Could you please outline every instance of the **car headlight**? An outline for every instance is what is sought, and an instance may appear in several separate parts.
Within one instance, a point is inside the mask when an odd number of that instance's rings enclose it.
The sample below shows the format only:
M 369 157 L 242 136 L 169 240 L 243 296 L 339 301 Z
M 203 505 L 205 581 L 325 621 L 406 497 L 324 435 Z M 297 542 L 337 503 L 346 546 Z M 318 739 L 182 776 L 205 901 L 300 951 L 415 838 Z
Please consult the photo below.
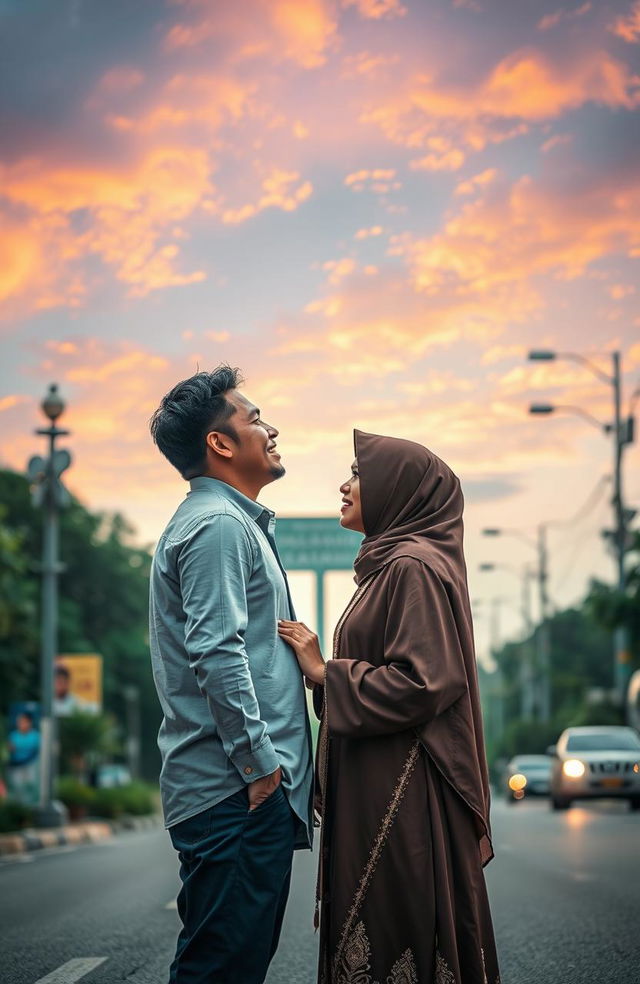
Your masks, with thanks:
M 583 776 L 585 772 L 585 767 L 584 763 L 576 759 L 569 759 L 563 763 L 562 770 L 564 775 L 570 778 L 579 778 Z
M 527 783 L 527 780 L 525 776 L 521 774 L 514 774 L 508 779 L 508 784 L 510 789 L 515 792 L 523 790 Z
M 640 764 L 636 762 L 636 763 L 633 764 L 633 772 L 637 774 L 640 772 Z

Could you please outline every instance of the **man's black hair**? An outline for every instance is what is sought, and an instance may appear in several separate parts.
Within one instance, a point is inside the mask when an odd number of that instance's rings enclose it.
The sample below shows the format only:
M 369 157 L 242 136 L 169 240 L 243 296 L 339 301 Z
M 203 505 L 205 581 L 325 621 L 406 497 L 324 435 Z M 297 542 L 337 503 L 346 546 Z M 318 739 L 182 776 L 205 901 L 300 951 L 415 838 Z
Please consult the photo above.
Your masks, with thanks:
M 16 722 L 19 717 L 24 717 L 28 718 L 32 725 L 34 722 L 34 715 L 32 711 L 26 710 L 20 710 L 16 717 Z
M 70 671 L 66 665 L 60 663 L 55 665 L 54 670 L 55 675 L 59 676 L 63 676 L 70 679 L 71 675 Z
M 201 475 L 206 468 L 206 435 L 215 429 L 238 441 L 237 433 L 230 420 L 237 408 L 224 397 L 226 392 L 237 387 L 243 382 L 239 369 L 223 364 L 211 372 L 200 371 L 191 377 L 178 383 L 170 392 L 165 395 L 150 421 L 150 429 L 154 441 L 162 453 L 179 472 L 185 480 Z

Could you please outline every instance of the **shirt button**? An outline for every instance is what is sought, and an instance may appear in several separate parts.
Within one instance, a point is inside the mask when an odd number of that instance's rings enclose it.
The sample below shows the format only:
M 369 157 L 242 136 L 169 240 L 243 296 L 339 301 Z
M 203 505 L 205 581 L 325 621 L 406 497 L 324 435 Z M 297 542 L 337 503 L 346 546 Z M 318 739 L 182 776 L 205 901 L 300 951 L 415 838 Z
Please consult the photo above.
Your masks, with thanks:
M 253 772 L 253 768 L 250 766 L 246 766 L 244 769 L 244 773 L 245 775 L 249 775 Z

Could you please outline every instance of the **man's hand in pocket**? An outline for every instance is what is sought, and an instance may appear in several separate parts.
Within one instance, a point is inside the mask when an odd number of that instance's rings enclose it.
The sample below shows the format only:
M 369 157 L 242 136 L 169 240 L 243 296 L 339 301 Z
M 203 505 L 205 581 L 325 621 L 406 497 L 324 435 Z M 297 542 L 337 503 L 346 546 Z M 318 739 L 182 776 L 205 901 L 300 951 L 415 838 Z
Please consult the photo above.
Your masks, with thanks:
M 276 771 L 269 775 L 259 778 L 248 785 L 249 808 L 249 812 L 251 812 L 263 803 L 277 789 L 281 782 L 282 776 L 280 766 Z

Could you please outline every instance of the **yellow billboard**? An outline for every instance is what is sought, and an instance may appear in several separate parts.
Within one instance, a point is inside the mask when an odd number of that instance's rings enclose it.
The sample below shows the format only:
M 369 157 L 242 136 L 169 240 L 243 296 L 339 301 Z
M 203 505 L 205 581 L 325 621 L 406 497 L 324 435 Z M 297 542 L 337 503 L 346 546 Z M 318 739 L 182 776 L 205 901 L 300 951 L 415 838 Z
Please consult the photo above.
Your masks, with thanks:
M 56 660 L 54 671 L 54 713 L 58 716 L 67 716 L 78 711 L 89 713 L 99 713 L 102 708 L 102 655 L 92 653 L 83 654 L 60 654 Z

